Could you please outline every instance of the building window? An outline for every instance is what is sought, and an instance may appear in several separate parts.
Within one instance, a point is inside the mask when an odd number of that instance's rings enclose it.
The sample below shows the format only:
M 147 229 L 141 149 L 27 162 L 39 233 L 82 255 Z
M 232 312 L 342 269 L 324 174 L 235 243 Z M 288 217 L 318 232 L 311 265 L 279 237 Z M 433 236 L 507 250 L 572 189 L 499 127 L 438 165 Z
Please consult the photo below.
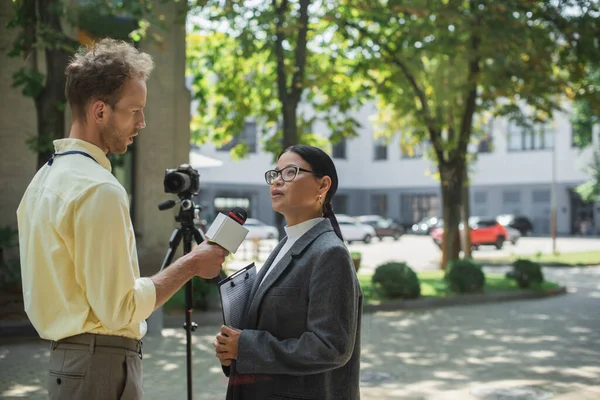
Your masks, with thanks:
M 483 204 L 487 203 L 487 192 L 479 191 L 475 192 L 474 193 L 473 198 L 473 202 L 476 204 Z
M 411 159 L 422 158 L 426 150 L 429 145 L 429 141 L 426 140 L 416 144 L 401 144 L 401 158 Z
M 334 213 L 341 214 L 348 214 L 348 195 L 338 194 L 333 198 L 332 204 L 334 212 Z
M 534 125 L 533 129 L 528 129 L 511 122 L 508 128 L 508 151 L 526 151 L 552 149 L 554 146 L 554 127 L 550 124 L 538 124 Z
M 519 191 L 509 190 L 503 192 L 502 197 L 501 214 L 513 214 L 518 215 L 522 213 L 521 200 L 521 194 Z
M 486 153 L 491 153 L 492 151 L 493 139 L 491 135 L 487 134 L 480 138 L 479 142 L 477 146 L 477 152 L 481 154 Z
M 550 190 L 534 190 L 532 194 L 533 202 L 534 203 L 542 203 L 546 204 L 551 202 L 551 194 Z
M 439 212 L 439 197 L 434 194 L 406 194 L 401 196 L 401 218 L 403 223 L 408 224 L 413 224 L 420 221 L 425 218 L 430 217 L 438 216 Z
M 491 153 L 493 149 L 493 120 L 491 119 L 482 126 L 482 130 L 479 134 L 474 137 L 473 143 L 476 147 L 478 153 Z
M 247 210 L 250 208 L 250 199 L 246 197 L 215 197 L 213 202 L 215 209 L 220 210 L 225 210 L 228 212 L 232 209 L 236 207 L 240 207 Z
M 342 138 L 338 143 L 332 145 L 332 158 L 337 159 L 346 159 L 346 138 Z
M 382 137 L 374 141 L 374 160 L 387 160 L 387 156 L 388 156 L 387 152 L 388 148 L 387 144 Z
M 520 203 L 520 192 L 516 191 L 504 191 L 503 194 L 503 202 L 506 203 Z
M 472 216 L 487 216 L 487 210 L 488 192 L 484 191 L 473 191 L 472 203 L 473 205 L 471 210 Z
M 385 194 L 375 194 L 377 195 L 372 195 L 371 200 L 371 210 L 372 214 L 387 217 L 388 212 L 387 195 Z
M 248 147 L 248 153 L 257 153 L 257 127 L 256 122 L 246 122 L 244 128 L 242 132 L 239 136 L 232 138 L 228 143 L 217 149 L 220 151 L 229 151 L 236 146 L 241 143 L 245 143 Z

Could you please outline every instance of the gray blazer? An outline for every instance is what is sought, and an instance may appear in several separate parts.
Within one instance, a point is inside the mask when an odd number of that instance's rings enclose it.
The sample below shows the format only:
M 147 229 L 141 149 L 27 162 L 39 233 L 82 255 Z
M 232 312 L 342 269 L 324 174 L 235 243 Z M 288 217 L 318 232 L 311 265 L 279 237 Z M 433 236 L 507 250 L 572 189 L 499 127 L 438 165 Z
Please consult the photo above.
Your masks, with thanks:
M 260 282 L 287 239 L 283 239 L 274 250 L 259 272 L 246 311 L 246 319 L 238 344 L 238 359 L 223 369 L 229 380 L 227 400 L 291 400 L 295 399 L 330 400 L 359 400 L 360 336 L 362 305 L 362 294 L 352 261 L 345 245 L 336 235 L 329 220 L 325 219 L 304 234 L 274 268 L 259 287 Z

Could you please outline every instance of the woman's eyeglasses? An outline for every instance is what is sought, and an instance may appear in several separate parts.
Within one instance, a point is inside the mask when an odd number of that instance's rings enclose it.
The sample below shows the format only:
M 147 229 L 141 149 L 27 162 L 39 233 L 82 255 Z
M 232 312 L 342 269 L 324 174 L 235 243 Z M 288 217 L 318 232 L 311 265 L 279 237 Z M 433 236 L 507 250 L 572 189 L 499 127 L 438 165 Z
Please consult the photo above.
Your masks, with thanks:
M 289 166 L 279 170 L 270 170 L 265 173 L 265 179 L 268 185 L 272 185 L 279 175 L 280 175 L 284 182 L 289 182 L 294 180 L 297 176 L 300 171 L 310 173 L 316 176 L 321 176 L 321 175 L 309 170 L 307 170 L 297 166 Z

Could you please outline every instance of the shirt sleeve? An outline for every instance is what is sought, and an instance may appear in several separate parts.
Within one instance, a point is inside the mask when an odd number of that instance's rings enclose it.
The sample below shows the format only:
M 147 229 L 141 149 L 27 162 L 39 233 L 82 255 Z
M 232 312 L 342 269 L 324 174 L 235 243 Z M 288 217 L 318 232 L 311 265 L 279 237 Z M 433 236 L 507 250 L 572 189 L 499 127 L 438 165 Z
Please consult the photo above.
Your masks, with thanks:
M 94 313 L 106 329 L 118 330 L 135 323 L 139 323 L 148 318 L 155 308 L 156 296 L 154 282 L 149 278 L 140 278 L 135 238 L 129 212 L 128 201 L 124 189 L 110 183 L 103 183 L 89 190 L 76 204 L 74 223 L 74 257 L 77 280 L 85 289 L 87 299 Z

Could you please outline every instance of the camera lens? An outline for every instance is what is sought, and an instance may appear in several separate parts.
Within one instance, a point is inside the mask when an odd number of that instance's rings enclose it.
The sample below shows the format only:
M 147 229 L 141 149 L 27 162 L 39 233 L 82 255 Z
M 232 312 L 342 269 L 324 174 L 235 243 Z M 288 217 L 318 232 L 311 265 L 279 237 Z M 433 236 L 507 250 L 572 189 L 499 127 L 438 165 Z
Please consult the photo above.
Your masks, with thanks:
M 165 191 L 171 193 L 180 193 L 187 190 L 191 187 L 191 180 L 189 176 L 180 172 L 170 172 L 166 177 L 164 181 Z

